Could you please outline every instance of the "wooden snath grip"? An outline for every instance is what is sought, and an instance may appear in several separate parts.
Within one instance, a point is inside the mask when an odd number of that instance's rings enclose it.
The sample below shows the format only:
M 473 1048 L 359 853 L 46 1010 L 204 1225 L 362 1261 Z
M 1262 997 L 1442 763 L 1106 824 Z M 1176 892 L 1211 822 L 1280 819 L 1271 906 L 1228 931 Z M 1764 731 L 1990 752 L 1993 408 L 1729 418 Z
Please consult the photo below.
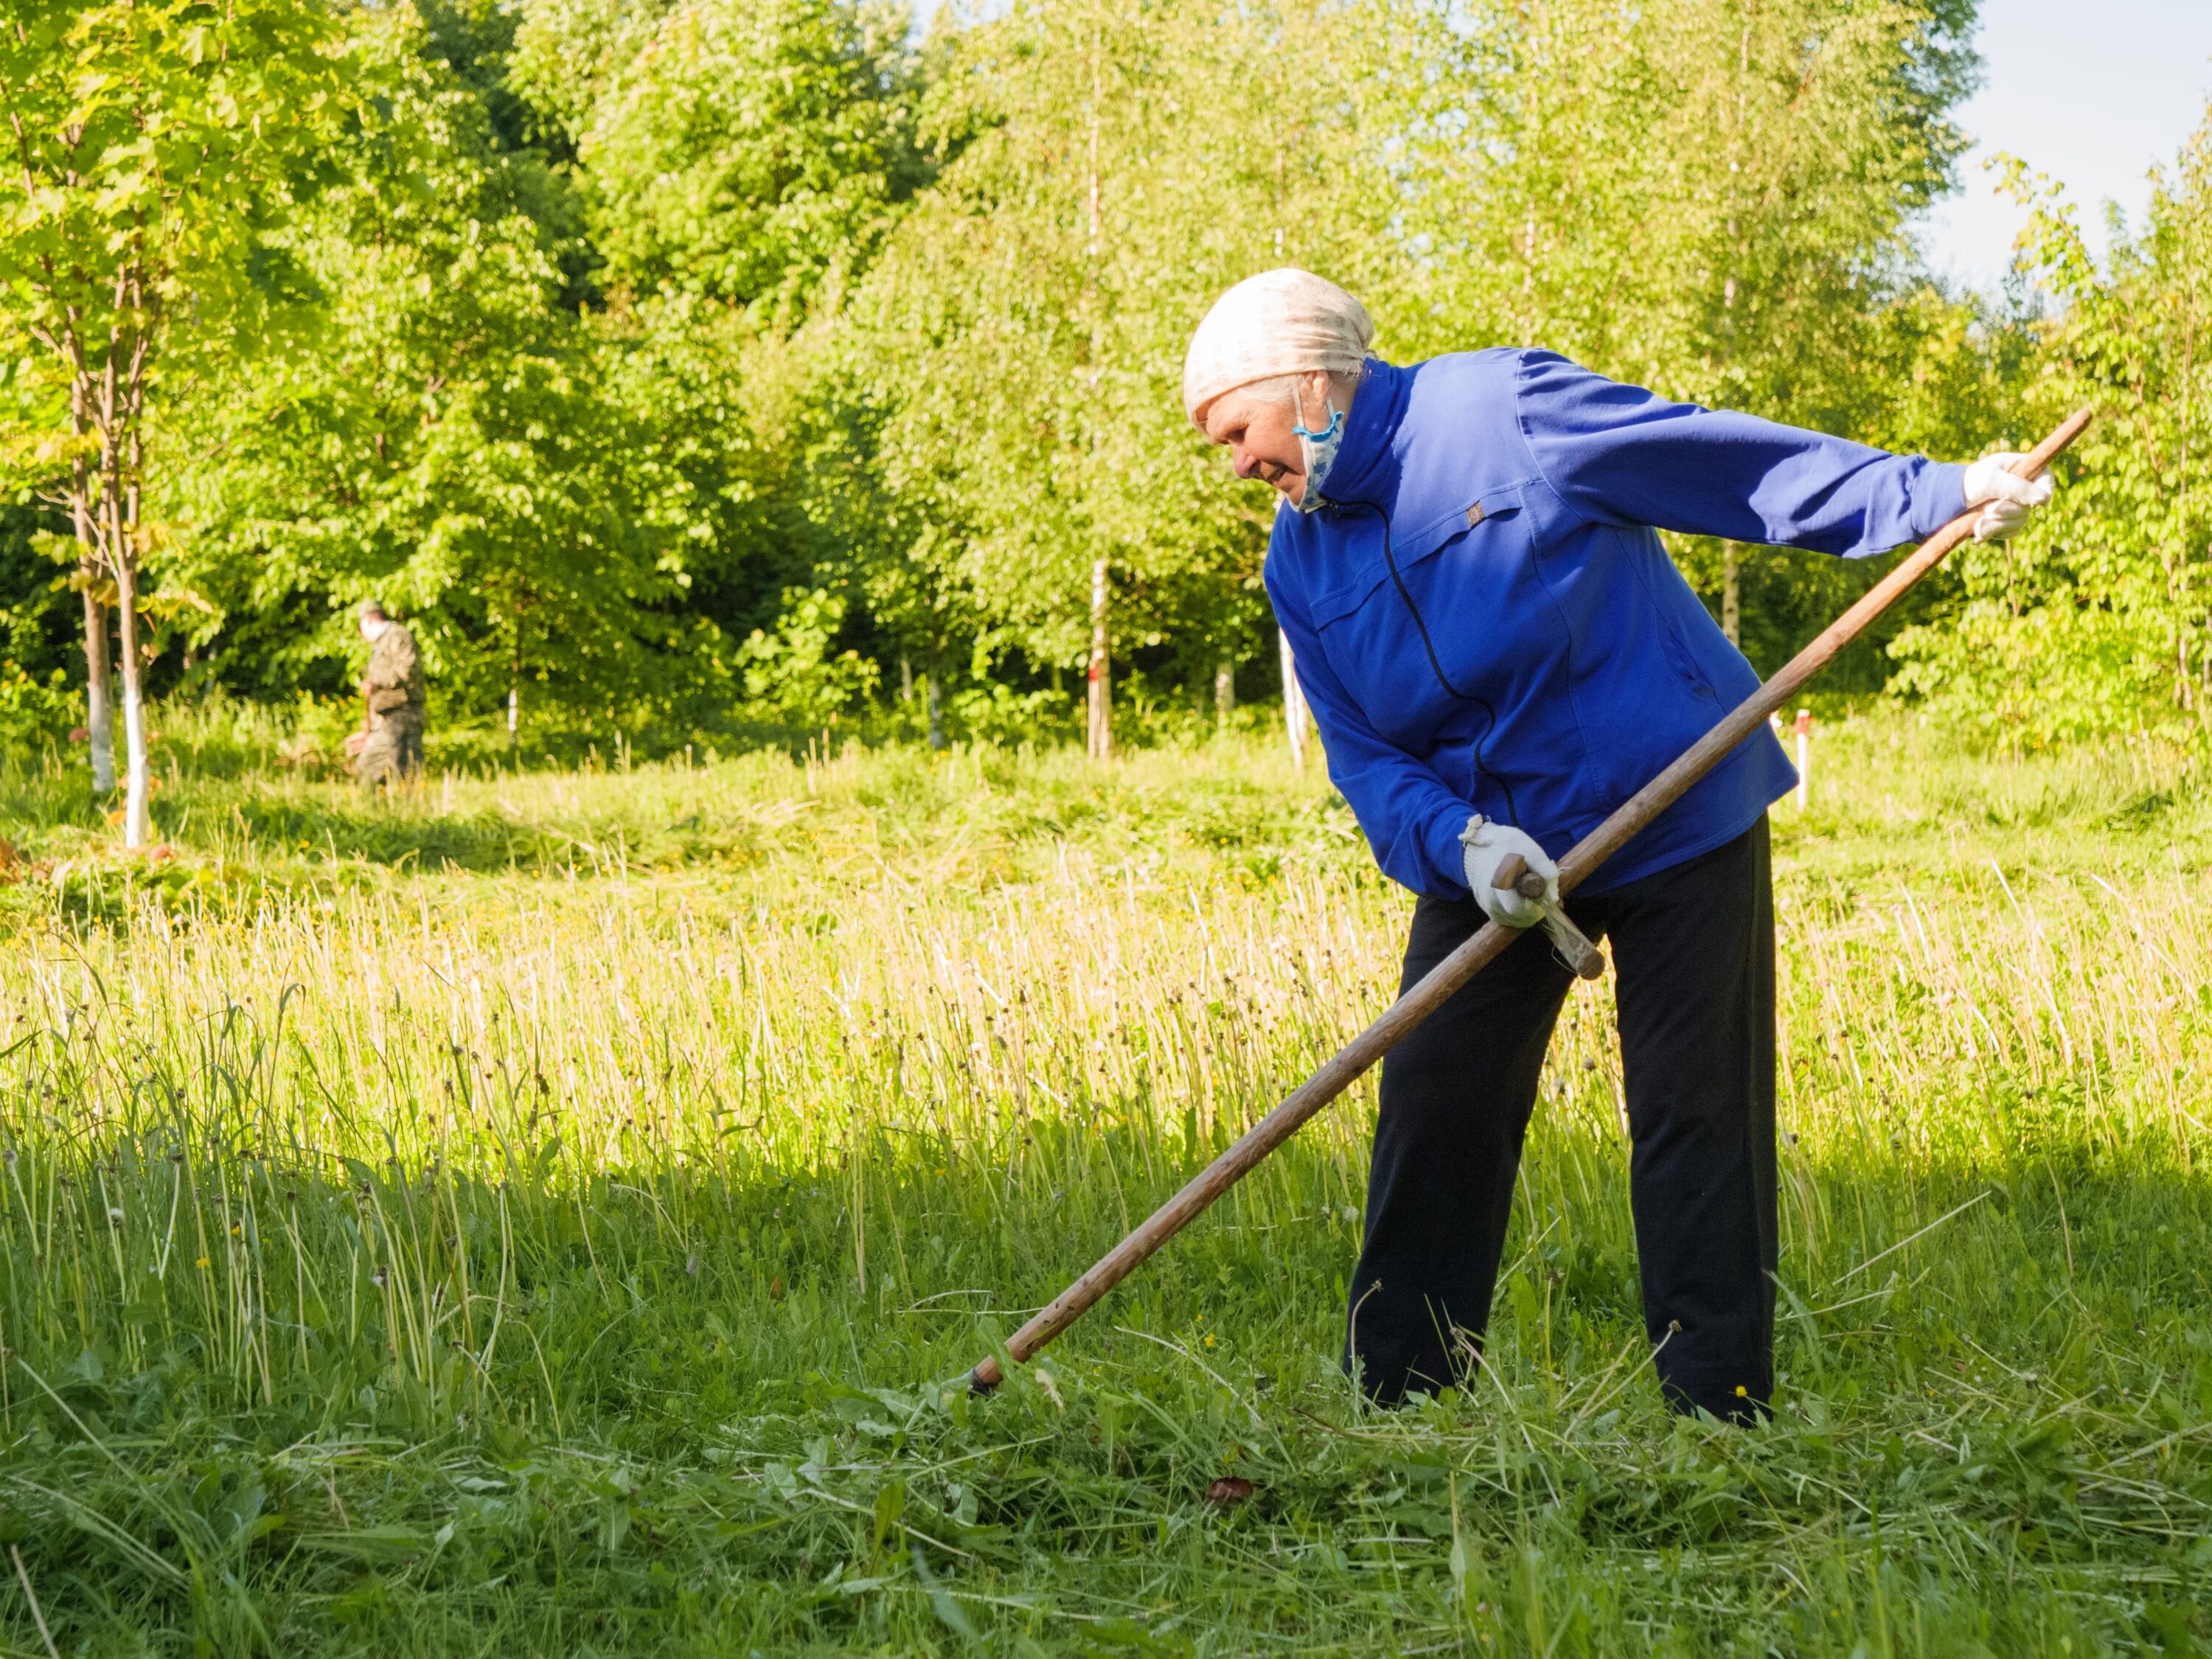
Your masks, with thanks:
M 1602 976 L 1606 962 L 1601 951 L 1558 906 L 1547 910 L 1541 923 L 1562 960 L 1579 978 L 1595 980 Z
M 1544 898 L 1547 890 L 1546 878 L 1528 866 L 1521 854 L 1515 853 L 1505 855 L 1493 872 L 1492 882 L 1497 890 L 1514 891 L 1522 897 L 1534 900 Z
M 1480 928 L 1189 1182 L 1008 1339 L 1005 1354 L 1016 1363 L 1026 1362 L 1376 1062 L 1517 936 L 1491 922 Z M 1564 896 L 1755 732 L 1820 669 L 1972 532 L 1979 507 L 1961 514 L 1911 553 L 1781 670 L 1618 809 L 1560 860 L 1558 887 Z M 2073 414 L 2012 469 L 2022 478 L 2034 478 L 2087 428 L 2093 412 L 2086 408 Z M 980 1393 L 1004 1380 L 999 1359 L 991 1356 L 973 1367 L 968 1381 Z

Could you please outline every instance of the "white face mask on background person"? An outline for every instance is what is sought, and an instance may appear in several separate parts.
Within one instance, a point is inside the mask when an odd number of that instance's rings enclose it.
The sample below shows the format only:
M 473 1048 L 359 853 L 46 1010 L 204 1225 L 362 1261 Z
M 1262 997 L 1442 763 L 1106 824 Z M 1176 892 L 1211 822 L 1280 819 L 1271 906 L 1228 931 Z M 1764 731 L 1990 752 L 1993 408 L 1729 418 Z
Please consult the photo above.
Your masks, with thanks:
M 1302 390 L 1292 390 L 1294 413 L 1293 432 L 1299 442 L 1304 479 L 1301 498 L 1291 505 L 1302 514 L 1314 512 L 1323 503 L 1322 486 L 1340 448 L 1345 424 L 1345 412 L 1334 405 L 1333 396 L 1324 393 L 1324 410 L 1328 417 L 1326 427 L 1319 431 L 1310 430 L 1306 425 Z

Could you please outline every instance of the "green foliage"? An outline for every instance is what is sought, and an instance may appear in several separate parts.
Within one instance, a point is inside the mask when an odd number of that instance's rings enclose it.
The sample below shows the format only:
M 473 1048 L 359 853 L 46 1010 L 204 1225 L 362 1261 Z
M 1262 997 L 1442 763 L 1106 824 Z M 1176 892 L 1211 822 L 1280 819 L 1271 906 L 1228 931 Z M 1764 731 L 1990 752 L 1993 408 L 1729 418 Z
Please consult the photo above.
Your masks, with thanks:
M 346 54 L 366 105 L 322 194 L 279 242 L 312 289 L 313 325 L 225 380 L 225 394 L 197 406 L 179 446 L 194 462 L 176 488 L 214 675 L 239 691 L 336 690 L 354 648 L 345 608 L 371 592 L 404 611 L 425 648 L 441 720 L 487 715 L 514 691 L 539 736 L 596 716 L 676 734 L 723 722 L 760 662 L 738 644 L 775 623 L 783 588 L 820 585 L 839 544 L 807 489 L 809 434 L 824 430 L 783 335 L 812 291 L 864 252 L 868 228 L 907 185 L 895 30 L 832 6 L 599 14 L 544 4 L 514 17 L 455 6 L 355 13 Z M 864 694 L 872 663 L 799 701 Z M 761 720 L 787 724 L 782 690 L 764 689 Z M 781 88 L 787 98 L 756 106 L 715 102 Z M 602 40 L 595 54 L 576 52 L 577 30 Z M 661 118 L 670 107 L 693 112 L 681 131 Z M 613 307 L 576 309 L 604 290 Z
M 1946 112 L 1971 82 L 1967 9 L 1954 1 L 1864 11 L 1815 1 L 1750 12 L 1686 0 L 1628 13 L 1599 4 L 1459 9 L 1381 3 L 1307 14 L 1017 7 L 957 38 L 923 117 L 924 137 L 951 156 L 854 301 L 855 377 L 882 410 L 878 470 L 911 528 L 874 560 L 869 587 L 1036 661 L 1074 663 L 1087 644 L 1091 570 L 1103 559 L 1111 574 L 1116 647 L 1168 650 L 1174 677 L 1200 684 L 1216 659 L 1256 654 L 1257 568 L 1273 498 L 1231 483 L 1180 418 L 1175 375 L 1187 333 L 1215 293 L 1241 274 L 1281 260 L 1328 270 L 1365 295 L 1383 325 L 1377 349 L 1400 360 L 1510 340 L 1546 343 L 1661 389 L 1892 442 L 1953 437 L 1912 418 L 1911 386 L 1962 354 L 2002 374 L 2017 336 L 1933 295 L 1912 273 L 1906 219 L 1947 185 L 1961 141 Z M 1765 658 L 1792 647 L 1869 579 L 1818 561 L 1767 561 L 1753 585 L 1753 648 Z M 1717 593 L 1723 550 L 1691 544 L 1680 554 L 1700 585 Z M 1952 412 L 1978 435 L 1987 413 Z
M 347 605 L 373 593 L 409 617 L 449 708 L 485 708 L 520 685 L 529 699 L 589 706 L 648 696 L 659 684 L 656 655 L 685 631 L 668 612 L 684 580 L 674 551 L 674 483 L 658 465 L 650 432 L 611 395 L 595 328 L 563 307 L 557 185 L 537 158 L 495 151 L 481 103 L 425 56 L 422 29 L 408 12 L 360 12 L 349 55 L 360 85 L 374 94 L 349 176 L 332 180 L 283 241 L 318 291 L 318 331 L 253 363 L 195 411 L 185 448 L 199 460 L 179 481 L 180 512 L 196 522 L 191 574 L 237 647 L 216 655 L 219 670 L 246 687 L 323 684 L 353 648 Z
M 2012 744 L 2040 744 L 2140 725 L 2203 731 L 2212 690 L 2212 503 L 2198 476 L 2212 436 L 2212 361 L 2205 349 L 2212 303 L 2212 119 L 2156 183 L 2141 234 L 2116 239 L 2108 267 L 2100 267 L 2081 239 L 2072 207 L 2013 167 L 2011 187 L 2036 207 L 2027 237 L 2027 257 L 2061 303 L 2047 325 L 2028 424 L 2045 427 L 2074 405 L 2094 404 L 2100 417 L 2059 470 L 2066 483 L 2057 504 L 2014 546 L 1962 549 L 1965 597 L 1953 612 L 1899 641 L 1899 688 Z
M 1681 0 L 1628 10 L 1585 0 L 1542 7 L 1401 8 L 1396 31 L 1379 30 L 1376 125 L 1404 131 L 1405 234 L 1421 258 L 1393 272 L 1403 355 L 1463 348 L 1471 331 L 1492 341 L 1548 344 L 1614 374 L 1678 394 L 1834 424 L 1881 392 L 1880 371 L 1855 362 L 1886 298 L 1911 283 L 1904 224 L 1912 211 L 1946 190 L 1962 140 L 1948 112 L 1972 84 L 1971 4 L 1947 0 L 1868 8 L 1802 0 L 1749 7 Z
M 2080 331 L 1941 295 L 1913 264 L 1904 226 L 1950 184 L 1961 139 L 1948 114 L 1974 79 L 1969 1 L 1502 4 L 1374 0 L 1314 10 L 1034 0 L 971 15 L 941 8 L 919 44 L 902 14 L 860 0 L 422 0 L 399 9 L 265 0 L 228 12 L 222 51 L 178 3 L 27 13 L 8 46 L 25 64 L 136 40 L 179 77 L 177 146 L 239 97 L 284 100 L 203 149 L 218 162 L 179 185 L 167 127 L 137 173 L 198 202 L 159 299 L 176 331 L 149 387 L 143 551 L 157 672 L 276 700 L 340 694 L 352 672 L 346 606 L 372 591 L 410 613 L 431 664 L 442 721 L 491 720 L 513 691 L 551 749 L 580 732 L 652 732 L 659 747 L 821 715 L 906 720 L 887 696 L 900 659 L 944 687 L 957 728 L 1059 731 L 1097 626 L 1140 727 L 1169 730 L 1225 660 L 1271 685 L 1274 669 L 1259 567 L 1274 501 L 1261 485 L 1237 485 L 1181 416 L 1176 370 L 1190 327 L 1222 287 L 1278 261 L 1326 270 L 1368 297 L 1392 357 L 1531 340 L 1659 389 L 1948 457 L 2023 435 L 2057 394 L 2040 365 L 2168 405 L 2171 349 L 2129 381 Z M 1744 647 L 1769 668 L 1879 574 L 1875 567 L 1685 540 L 1674 551 L 1717 608 L 1740 599 Z M 2149 599 L 2104 597 L 2084 618 L 2041 617 L 2032 652 L 2071 652 L 2070 714 L 2008 713 L 2007 730 L 2124 720 L 2153 670 Z M 100 447 L 47 362 L 0 350 L 8 477 L 52 493 Z M 845 607 L 821 659 L 869 665 L 799 696 L 782 686 L 784 595 L 822 592 Z M 1909 645 L 1916 691 L 2007 655 L 1985 582 L 1965 605 L 1957 654 Z M 1890 635 L 1957 607 L 1960 580 L 1941 575 L 1839 668 L 1844 684 L 1880 686 Z M 2148 236 L 2112 283 L 2190 290 L 2180 228 Z M 2151 531 L 2117 495 L 2077 497 L 2121 565 Z M 2201 683 L 2204 653 L 2185 619 L 2156 644 L 2179 685 Z M 18 285 L 63 221 L 33 214 L 12 232 Z M 2072 316 L 2077 276 L 2055 250 L 2045 261 Z M 130 213 L 128 191 L 68 211 Z M 2187 552 L 2166 579 L 2188 611 Z M 2183 225 L 2185 180 L 2159 210 Z M 2185 550 L 2193 520 L 2154 532 Z
M 594 185 L 594 228 L 609 282 L 639 293 L 684 293 L 751 307 L 782 328 L 796 321 L 815 289 L 863 267 L 884 226 L 892 196 L 913 178 L 901 51 L 904 14 L 866 15 L 838 0 L 693 0 L 670 11 L 596 93 L 577 139 L 585 175 Z
M 43 678 L 35 677 L 14 659 L 0 659 L 0 744 L 15 751 L 34 750 L 40 744 L 62 742 L 79 718 L 81 706 L 64 670 L 58 667 L 49 671 Z
M 1674 397 L 1740 408 L 1883 446 L 1945 457 L 1978 452 L 2005 411 L 2026 343 L 2010 320 L 1936 292 L 1921 272 L 1906 238 L 1911 215 L 1948 188 L 1962 142 L 1949 112 L 1972 82 L 1971 8 L 1951 0 L 1868 9 L 1807 0 L 1750 8 L 1680 0 L 1627 10 L 1599 3 L 1477 8 L 1473 27 L 1442 13 L 1384 47 L 1383 98 L 1411 110 L 1404 174 L 1419 181 L 1403 228 L 1424 258 L 1382 274 L 1384 312 L 1401 322 L 1388 343 L 1403 356 L 1494 342 L 1540 343 Z M 1741 642 L 1756 665 L 1771 672 L 1880 575 L 1877 567 L 1679 537 L 1670 545 L 1693 585 L 1723 613 L 1732 577 L 1741 598 Z M 1878 689 L 1887 671 L 1877 634 L 1840 665 L 1848 684 Z
M 82 600 L 69 581 L 69 567 L 75 562 L 73 548 L 57 559 L 52 515 L 30 502 L 21 506 L 0 505 L 0 662 L 39 682 L 76 667 L 82 660 L 77 638 L 82 616 Z
M 783 597 L 783 612 L 773 634 L 756 629 L 735 653 L 748 702 L 759 714 L 806 727 L 823 726 L 845 708 L 868 696 L 877 679 L 877 665 L 850 648 L 836 653 L 833 643 L 845 620 L 847 600 L 820 588 L 810 591 L 787 590 Z
M 150 351 L 163 313 L 188 302 L 198 327 L 256 319 L 272 272 L 248 257 L 257 240 L 313 175 L 298 171 L 345 100 L 330 53 L 327 14 L 303 0 L 237 0 L 217 9 L 192 0 L 88 5 L 31 3 L 0 27 L 0 102 L 13 136 L 10 172 L 21 185 L 0 195 L 0 281 L 13 301 L 0 315 L 0 350 L 11 358 L 28 343 L 43 347 L 54 374 L 127 366 L 118 354 Z M 66 459 L 58 434 L 48 460 Z
M 905 219 L 849 308 L 851 379 L 883 412 L 879 459 L 884 489 L 900 503 L 905 533 L 884 550 L 910 610 L 969 626 L 987 653 L 1020 652 L 1030 664 L 1076 664 L 1088 649 L 1092 565 L 1104 559 L 1113 586 L 1117 650 L 1175 643 L 1194 678 L 1226 650 L 1244 654 L 1262 607 L 1257 571 L 1273 501 L 1262 486 L 1236 484 L 1184 417 L 1180 394 L 1181 353 L 1192 327 L 1222 288 L 1281 257 L 1351 273 L 1364 233 L 1382 234 L 1389 214 L 1376 153 L 1350 118 L 1351 42 L 1365 15 L 1128 3 L 1086 10 L 1030 3 L 967 30 L 953 41 L 923 116 L 924 142 L 950 159 Z

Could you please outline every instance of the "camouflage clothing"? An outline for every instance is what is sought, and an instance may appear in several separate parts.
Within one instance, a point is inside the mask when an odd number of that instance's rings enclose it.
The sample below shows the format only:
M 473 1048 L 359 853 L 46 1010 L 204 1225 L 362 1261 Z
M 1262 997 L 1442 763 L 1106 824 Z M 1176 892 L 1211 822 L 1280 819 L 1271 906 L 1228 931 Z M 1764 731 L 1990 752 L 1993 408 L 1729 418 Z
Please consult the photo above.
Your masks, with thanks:
M 356 761 L 356 776 L 364 787 L 411 779 L 422 768 L 426 696 L 421 658 L 409 629 L 396 622 L 389 622 L 373 643 L 364 682 L 368 708 L 368 734 Z

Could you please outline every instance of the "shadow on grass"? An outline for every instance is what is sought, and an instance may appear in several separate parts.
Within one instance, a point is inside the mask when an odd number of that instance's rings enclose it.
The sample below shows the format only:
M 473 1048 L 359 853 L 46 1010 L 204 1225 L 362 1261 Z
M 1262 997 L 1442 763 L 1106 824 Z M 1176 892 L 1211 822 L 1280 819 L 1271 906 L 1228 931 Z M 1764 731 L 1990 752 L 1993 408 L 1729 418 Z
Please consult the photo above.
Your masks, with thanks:
M 414 800 L 405 796 L 391 802 L 333 789 L 318 793 L 248 793 L 230 801 L 232 823 L 255 849 L 341 860 L 357 860 L 395 869 L 409 866 L 431 871 L 449 866 L 473 872 L 546 870 L 568 865 L 583 842 L 541 825 L 519 822 L 495 812 L 434 814 L 417 810 Z M 594 865 L 588 856 L 582 861 L 586 871 Z
M 1106 1651 L 1236 1650 L 1255 1626 L 1349 1651 L 1383 1633 L 1438 1644 L 1471 1617 L 1583 1633 L 1527 1651 L 1628 1652 L 1661 1626 L 1686 1651 L 1849 1652 L 1901 1607 L 1936 1621 L 1935 1651 L 2051 1651 L 2062 1631 L 2085 1653 L 2160 1629 L 2130 1581 L 2181 1557 L 2206 1485 L 2202 1411 L 2212 1379 L 2203 1315 L 2212 1212 L 2200 1177 L 2120 1158 L 2054 1168 L 2033 1143 L 2002 1170 L 1810 1167 L 1827 1205 L 1863 1200 L 1893 1223 L 1855 1259 L 1899 1265 L 1876 1313 L 1844 1265 L 1820 1318 L 1790 1322 L 1784 1416 L 1751 1434 L 1667 1419 L 1635 1352 L 1629 1239 L 1616 1231 L 1553 1280 L 1537 1249 L 1499 1297 L 1488 1371 L 1468 1391 L 1391 1414 L 1362 1413 L 1334 1372 L 1341 1271 L 1357 1245 L 1324 1150 L 1293 1145 L 1261 1182 L 1194 1229 L 1067 1340 L 986 1401 L 948 1384 L 974 1359 L 1217 1147 L 1040 1122 L 1015 1163 L 906 1132 L 869 1139 L 848 1162 L 780 1168 L 727 1139 L 605 1163 L 562 1138 L 560 1099 L 527 1071 L 475 1082 L 455 1051 L 450 1146 L 415 1121 L 352 1126 L 431 1151 L 349 1158 L 289 1144 L 276 1104 L 287 1042 L 236 1014 L 205 1025 L 205 1052 L 146 1060 L 123 1134 L 80 1116 L 91 1050 L 33 1046 L 4 1111 L 0 1304 L 8 1344 L 0 1517 L 68 1650 L 125 1650 L 131 1629 L 176 1631 L 216 1651 L 436 1651 L 412 1637 L 457 1620 L 448 1647 L 483 1652 L 583 1651 L 545 1634 L 569 1611 L 611 1651 L 793 1651 L 810 1643 L 941 1652 L 958 1627 L 1052 1633 L 1041 1606 L 1123 1619 Z M 1988 1193 L 1915 1254 L 1897 1255 L 1920 1188 L 1936 1212 Z M 2195 1557 L 2158 1580 L 2156 1610 L 2189 1636 Z M 0 1633 L 35 1652 L 20 1611 L 0 1603 Z M 1220 1476 L 1251 1483 L 1234 1509 L 1206 1499 Z

